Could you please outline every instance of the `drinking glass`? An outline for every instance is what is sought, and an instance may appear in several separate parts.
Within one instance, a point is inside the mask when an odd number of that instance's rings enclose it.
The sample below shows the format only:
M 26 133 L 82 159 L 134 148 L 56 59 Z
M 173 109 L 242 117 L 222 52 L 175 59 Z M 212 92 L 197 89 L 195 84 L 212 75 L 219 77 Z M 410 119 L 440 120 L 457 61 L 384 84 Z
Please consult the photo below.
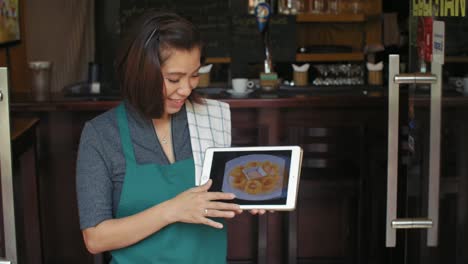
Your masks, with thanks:
M 280 10 L 278 10 L 280 14 L 293 15 L 297 14 L 300 9 L 301 3 L 301 1 L 299 0 L 280 0 L 279 2 L 278 9 Z
M 328 12 L 332 14 L 338 14 L 340 11 L 340 0 L 328 0 Z
M 315 14 L 319 14 L 324 12 L 325 10 L 325 0 L 309 0 L 309 12 Z
M 351 10 L 353 14 L 357 14 L 361 12 L 362 6 L 362 4 L 360 0 L 352 0 L 351 3 Z

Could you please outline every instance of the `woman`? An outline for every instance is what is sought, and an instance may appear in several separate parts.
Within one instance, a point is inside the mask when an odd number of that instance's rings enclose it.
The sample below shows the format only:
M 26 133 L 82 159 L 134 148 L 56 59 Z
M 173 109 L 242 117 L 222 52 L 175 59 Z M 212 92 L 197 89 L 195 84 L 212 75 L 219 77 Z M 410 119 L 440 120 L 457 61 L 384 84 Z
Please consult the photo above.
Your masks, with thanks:
M 116 60 L 116 66 L 124 102 L 118 106 L 86 123 L 82 133 L 77 162 L 77 189 L 81 228 L 86 246 L 90 253 L 111 252 L 113 263 L 222 263 L 226 261 L 226 232 L 220 219 L 233 217 L 241 212 L 238 205 L 225 202 L 234 198 L 234 194 L 214 192 L 208 192 L 211 182 L 198 186 L 204 150 L 211 146 L 222 147 L 230 145 L 230 112 L 227 103 L 195 98 L 191 91 L 198 85 L 202 44 L 199 35 L 192 24 L 176 14 L 149 12 L 144 14 L 129 35 Z

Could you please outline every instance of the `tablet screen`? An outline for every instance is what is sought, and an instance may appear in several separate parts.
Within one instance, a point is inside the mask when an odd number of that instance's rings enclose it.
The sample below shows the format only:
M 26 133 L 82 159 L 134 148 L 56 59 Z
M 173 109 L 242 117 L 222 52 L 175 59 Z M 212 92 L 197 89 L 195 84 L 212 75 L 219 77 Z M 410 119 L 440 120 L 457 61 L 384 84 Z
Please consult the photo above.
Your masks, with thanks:
M 292 152 L 291 150 L 276 150 L 274 151 L 245 151 L 223 152 L 214 152 L 210 174 L 213 184 L 210 190 L 234 193 L 237 199 L 230 201 L 241 205 L 285 205 L 287 201 L 288 182 Z

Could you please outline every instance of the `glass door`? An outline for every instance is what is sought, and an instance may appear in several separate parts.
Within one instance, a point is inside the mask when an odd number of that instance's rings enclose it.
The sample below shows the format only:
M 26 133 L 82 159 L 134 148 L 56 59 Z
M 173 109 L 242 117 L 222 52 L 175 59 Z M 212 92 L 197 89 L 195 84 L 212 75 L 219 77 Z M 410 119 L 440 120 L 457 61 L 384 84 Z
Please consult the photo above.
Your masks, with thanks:
M 16 235 L 13 188 L 12 159 L 10 127 L 9 96 L 8 79 L 7 68 L 0 68 L 0 162 L 1 190 L 2 210 L 1 214 L 3 219 L 3 226 L 0 227 L 3 244 L 0 247 L 0 251 L 4 254 L 0 256 L 0 263 L 17 263 L 17 252 Z
M 465 48 L 457 43 L 464 43 L 467 31 L 463 31 L 466 20 L 466 5 L 464 0 L 456 1 L 436 1 L 414 0 L 409 2 L 409 35 L 408 72 L 401 72 L 400 67 L 402 62 L 398 54 L 390 55 L 388 75 L 388 145 L 387 190 L 385 246 L 390 257 L 386 262 L 391 263 L 467 263 L 468 259 L 466 251 L 467 245 L 467 186 L 466 151 L 467 145 L 463 137 L 467 132 L 464 105 L 467 101 L 463 94 L 463 78 L 453 81 L 453 75 L 459 75 L 463 68 L 468 72 Z

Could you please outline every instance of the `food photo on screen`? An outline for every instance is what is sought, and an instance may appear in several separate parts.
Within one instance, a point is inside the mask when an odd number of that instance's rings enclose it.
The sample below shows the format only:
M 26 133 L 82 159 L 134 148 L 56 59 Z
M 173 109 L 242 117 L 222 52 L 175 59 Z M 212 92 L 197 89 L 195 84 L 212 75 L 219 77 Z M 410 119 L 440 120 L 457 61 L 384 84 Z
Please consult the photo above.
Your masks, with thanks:
M 214 182 L 215 189 L 224 192 L 232 193 L 236 195 L 236 202 L 243 204 L 285 204 L 287 195 L 288 180 L 290 161 L 290 155 L 286 155 L 282 153 L 270 152 L 272 153 L 231 155 L 216 153 L 220 154 L 217 158 L 216 164 L 211 176 Z

